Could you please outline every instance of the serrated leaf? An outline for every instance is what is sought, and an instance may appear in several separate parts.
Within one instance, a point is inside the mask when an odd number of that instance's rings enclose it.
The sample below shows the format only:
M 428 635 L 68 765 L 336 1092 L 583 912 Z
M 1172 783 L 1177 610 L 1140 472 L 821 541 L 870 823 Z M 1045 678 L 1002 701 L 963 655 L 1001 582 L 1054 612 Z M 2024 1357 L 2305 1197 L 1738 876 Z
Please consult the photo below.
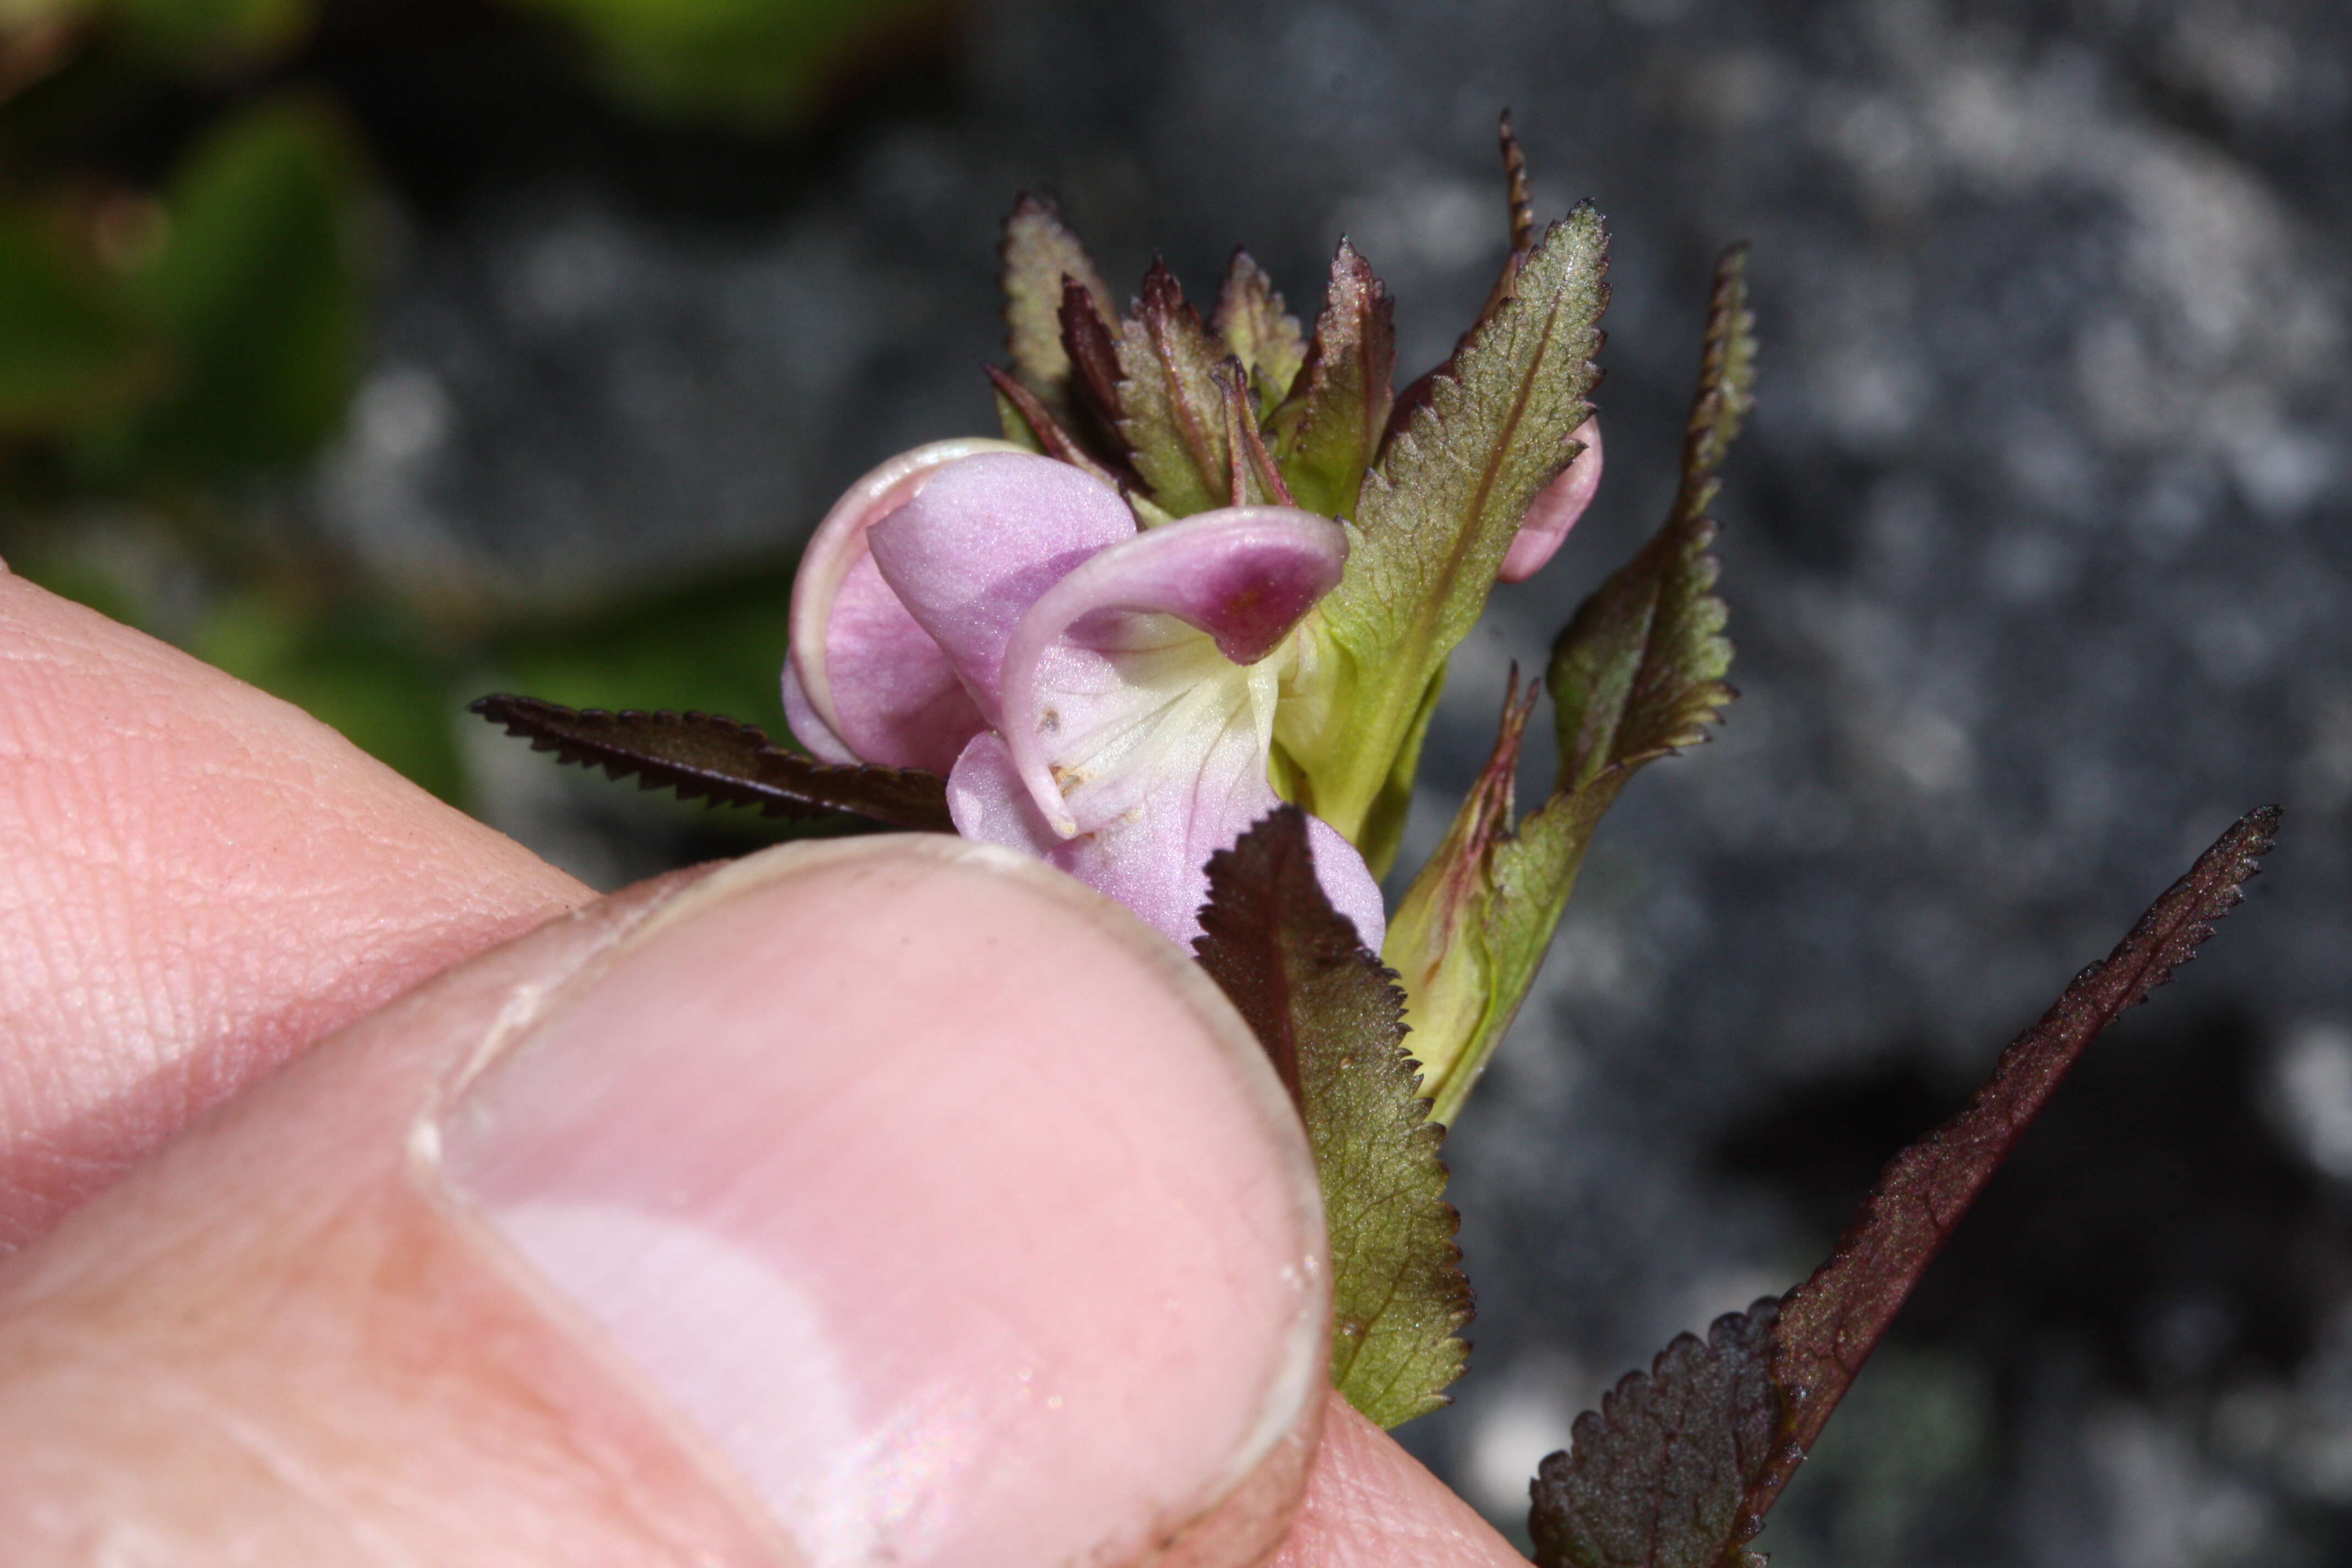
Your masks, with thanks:
M 1052 203 L 1024 192 L 1005 221 L 1002 250 L 1008 353 L 1019 380 L 1057 415 L 1067 413 L 1072 364 L 1064 344 L 1062 314 L 1066 279 L 1078 284 L 1104 317 L 1116 318 L 1116 303 L 1077 237 L 1063 222 Z
M 1157 260 L 1146 276 L 1134 316 L 1122 324 L 1116 344 L 1118 368 L 1118 428 L 1132 464 L 1158 506 L 1178 518 L 1229 504 L 1231 461 L 1219 376 L 1229 357 L 1213 342 L 1172 273 Z
M 1211 320 L 1210 331 L 1243 366 L 1261 410 L 1272 409 L 1286 395 L 1304 362 L 1307 347 L 1304 331 L 1267 275 L 1244 249 L 1235 249 Z
M 2273 838 L 2280 812 L 2266 806 L 2241 819 L 2151 907 L 2107 959 L 2081 972 L 2041 1021 L 2010 1045 L 1969 1108 L 1891 1161 L 1825 1265 L 1789 1294 L 1717 1321 L 1706 1345 L 1683 1335 L 1644 1373 L 1622 1379 L 1600 1413 L 1579 1419 L 1571 1450 L 1545 1458 L 1535 1485 L 1531 1525 L 1540 1568 L 1743 1568 L 1761 1561 L 1745 1548 L 1923 1273 L 2092 1039 L 2190 960 L 2217 921 L 2237 905 Z
M 1123 416 L 1117 331 L 1094 295 L 1074 279 L 1066 280 L 1058 318 L 1063 345 L 1071 365 L 1067 387 L 1067 429 L 1131 489 L 1139 488 L 1121 427 Z
M 805 820 L 844 812 L 911 830 L 953 832 L 941 777 L 918 770 L 825 764 L 776 746 L 760 727 L 711 713 L 583 710 L 522 696 L 494 694 L 476 700 L 469 710 L 530 741 L 533 750 L 553 752 L 559 763 L 601 767 L 614 780 L 635 775 L 642 788 L 671 788 L 685 799 L 704 799 L 717 805 L 756 805 L 767 816 Z
M 1402 1047 L 1401 999 L 1390 975 L 1330 906 L 1315 875 L 1305 814 L 1284 805 L 1208 863 L 1210 892 L 1195 946 L 1199 960 L 1255 1031 L 1301 1109 L 1324 1196 L 1334 1289 L 1332 1383 L 1368 1417 L 1389 1427 L 1444 1405 L 1444 1390 L 1460 1374 L 1468 1349 L 1458 1334 L 1473 1306 L 1455 1237 L 1459 1216 L 1444 1200 L 1443 1130 L 1427 1122 L 1411 1059 Z
M 1556 640 L 1548 673 L 1562 762 L 1553 795 L 1512 832 L 1493 832 L 1489 800 L 1474 791 L 1440 848 L 1400 904 L 1385 951 L 1407 983 L 1411 1017 L 1421 1035 L 1434 1120 L 1452 1122 L 1532 985 L 1570 896 L 1595 826 L 1634 772 L 1650 761 L 1698 742 L 1731 699 L 1725 606 L 1711 592 L 1718 568 L 1709 550 L 1716 528 L 1703 510 L 1717 490 L 1715 474 L 1751 400 L 1755 351 L 1744 283 L 1744 252 L 1734 248 L 1719 263 L 1676 501 L 1662 530 L 1583 603 Z
M 1327 670 L 1318 700 L 1293 704 L 1281 738 L 1313 785 L 1309 809 L 1358 843 L 1412 725 L 1449 653 L 1475 622 L 1527 506 L 1572 456 L 1568 437 L 1591 413 L 1585 398 L 1596 377 L 1597 321 L 1605 302 L 1605 233 L 1599 215 L 1587 205 L 1552 227 L 1521 269 L 1512 299 L 1478 331 L 1364 482 L 1359 508 L 1360 530 L 1340 586 L 1324 600 L 1312 625 Z
M 1727 1314 L 1715 1321 L 1706 1340 L 1680 1334 L 1654 1360 L 1648 1373 L 1630 1373 L 1605 1396 L 1600 1412 L 1582 1414 L 1572 1427 L 1572 1450 L 1544 1459 L 1530 1524 L 1538 1564 L 1549 1568 L 1744 1568 L 1757 1560 L 1730 1542 L 1742 1542 L 1743 1478 L 1761 1473 L 1776 1448 L 1783 1414 L 1781 1396 L 1769 1373 L 1776 1303 L 1768 1299 L 1745 1314 Z
M 999 402 L 1000 418 L 1007 438 L 1079 468 L 1104 483 L 1117 485 L 1118 480 L 1076 441 L 1034 393 L 1013 377 L 992 365 L 983 366 Z
M 1480 1063 L 1465 1055 L 1491 1038 L 1483 1026 L 1494 1005 L 1493 964 L 1487 951 L 1488 905 L 1495 897 L 1494 852 L 1517 826 L 1516 780 L 1525 727 L 1538 692 L 1531 681 L 1522 697 L 1517 664 L 1512 665 L 1497 740 L 1446 834 L 1420 873 L 1391 923 L 1382 956 L 1405 984 L 1408 1018 L 1422 1059 L 1423 1094 L 1447 1102 L 1446 1115 L 1458 1109 L 1461 1095 L 1445 1092 L 1460 1068 L 1466 1067 L 1464 1092 Z M 1446 1121 L 1433 1103 L 1433 1120 Z
M 1475 334 L 1512 296 L 1519 269 L 1533 248 L 1535 216 L 1527 177 L 1525 158 L 1506 109 L 1498 118 L 1498 141 L 1505 174 L 1510 246 L 1488 295 L 1469 331 L 1464 333 L 1446 360 L 1410 384 L 1396 399 L 1391 419 L 1391 430 L 1402 429 L 1414 413 L 1428 402 L 1438 378 L 1453 374 L 1458 357 Z
M 1296 500 L 1287 489 L 1263 440 L 1256 421 L 1254 397 L 1244 384 L 1244 373 L 1239 360 L 1232 360 L 1219 379 L 1224 404 L 1225 434 L 1230 463 L 1229 491 L 1234 506 L 1275 505 L 1296 506 Z
M 1287 482 L 1305 508 L 1330 516 L 1354 518 L 1364 474 L 1377 452 L 1389 423 L 1395 352 L 1392 300 L 1366 260 L 1343 238 L 1335 256 L 1325 300 L 1300 374 L 1269 420 L 1274 450 Z

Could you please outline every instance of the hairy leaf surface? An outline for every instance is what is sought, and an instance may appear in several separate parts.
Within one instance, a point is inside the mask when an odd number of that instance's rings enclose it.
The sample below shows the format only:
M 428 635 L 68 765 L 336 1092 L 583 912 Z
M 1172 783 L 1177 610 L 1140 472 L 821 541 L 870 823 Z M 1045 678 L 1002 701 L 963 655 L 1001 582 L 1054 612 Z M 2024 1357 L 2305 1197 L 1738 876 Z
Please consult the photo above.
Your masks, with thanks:
M 1333 259 L 1330 281 L 1302 372 L 1271 417 L 1274 450 L 1289 486 L 1303 506 L 1328 516 L 1354 518 L 1362 481 L 1388 426 L 1395 359 L 1393 301 L 1366 260 L 1343 238 Z
M 1353 925 L 1332 910 L 1315 875 L 1305 814 L 1284 805 L 1209 862 L 1210 895 L 1195 947 L 1201 963 L 1250 1023 L 1298 1104 L 1318 1164 L 1328 1229 L 1334 1296 L 1333 1383 L 1368 1417 L 1389 1427 L 1444 1405 L 1444 1390 L 1460 1374 L 1468 1349 L 1457 1333 L 1469 1320 L 1473 1303 L 1455 1240 L 1459 1216 L 1443 1198 L 1447 1177 L 1440 1149 L 1444 1131 L 1429 1122 L 1403 1038 L 1400 995 L 1377 958 L 1359 942 Z
M 1228 504 L 1232 458 L 1225 433 L 1224 398 L 1219 380 L 1231 360 L 1209 335 L 1171 272 L 1156 261 L 1145 279 L 1135 316 L 1122 324 L 1118 340 L 1119 428 L 1134 467 L 1150 490 L 1150 499 L 1173 516 L 1181 517 Z
M 1387 952 L 1407 981 L 1414 1026 L 1433 1037 L 1426 1047 L 1434 1120 L 1452 1121 L 1529 990 L 1566 905 L 1595 826 L 1634 772 L 1652 760 L 1699 742 L 1731 698 L 1725 605 L 1712 593 L 1718 567 L 1709 550 L 1716 528 L 1704 510 L 1717 489 L 1716 473 L 1751 401 L 1755 351 L 1744 283 L 1744 251 L 1731 250 L 1719 264 L 1675 503 L 1661 531 L 1588 598 L 1556 640 L 1548 674 L 1562 763 L 1553 795 L 1512 831 L 1496 818 L 1491 789 L 1472 793 L 1444 844 L 1401 903 Z M 1517 738 L 1507 720 L 1507 755 L 1500 748 L 1489 773 L 1516 767 Z
M 2239 820 L 2147 912 L 2108 958 L 2081 972 L 2040 1022 L 2007 1047 L 1972 1103 L 1947 1124 L 1895 1156 L 1861 1206 L 1829 1261 L 1795 1290 L 1717 1321 L 1705 1346 L 1686 1334 L 1667 1348 L 1646 1373 L 1629 1374 L 1595 1415 L 1576 1423 L 1573 1449 L 1545 1458 L 1534 1488 L 1532 1528 L 1542 1568 L 1746 1568 L 1761 1561 L 1745 1549 L 1905 1300 L 1969 1207 L 2093 1038 L 2188 963 L 2221 917 L 2235 907 L 2273 839 L 2279 811 L 2266 806 Z
M 1588 416 L 1605 288 L 1605 233 L 1599 215 L 1587 205 L 1554 226 L 1520 268 L 1509 301 L 1478 330 L 1363 483 L 1359 507 L 1360 533 L 1340 585 L 1320 606 L 1317 626 L 1332 667 L 1328 699 L 1297 715 L 1283 740 L 1316 784 L 1311 808 L 1352 839 L 1361 832 L 1430 685 L 1482 610 L 1501 561 L 1530 501 L 1574 455 L 1569 436 Z
M 1274 408 L 1286 395 L 1301 367 L 1307 351 L 1304 331 L 1267 275 L 1244 250 L 1235 250 L 1211 320 L 1211 332 L 1243 366 L 1260 410 Z
M 1017 377 L 1056 415 L 1066 413 L 1071 363 L 1063 343 L 1061 312 L 1066 278 L 1082 286 L 1105 317 L 1116 319 L 1116 303 L 1076 235 L 1064 224 L 1051 203 L 1024 192 L 1005 221 L 1002 250 L 1008 351 Z
M 641 788 L 672 788 L 683 798 L 760 807 L 765 815 L 804 820 L 844 812 L 902 828 L 953 833 L 941 777 L 923 771 L 825 764 L 776 746 L 758 726 L 713 714 L 577 710 L 531 698 L 499 694 L 478 699 L 469 708 L 564 763 L 602 767 L 611 778 L 638 777 Z

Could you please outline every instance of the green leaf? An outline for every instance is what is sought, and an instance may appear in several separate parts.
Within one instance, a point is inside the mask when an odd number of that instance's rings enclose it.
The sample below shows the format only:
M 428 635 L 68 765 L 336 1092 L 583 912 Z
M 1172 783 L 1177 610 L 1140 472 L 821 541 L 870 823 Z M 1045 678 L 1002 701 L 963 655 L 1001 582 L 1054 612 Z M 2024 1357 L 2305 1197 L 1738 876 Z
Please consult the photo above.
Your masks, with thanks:
M 1072 362 L 1064 345 L 1063 308 L 1066 281 L 1074 281 L 1084 290 L 1102 318 L 1116 319 L 1116 304 L 1077 237 L 1063 222 L 1051 202 L 1024 192 L 1004 222 L 1002 253 L 1008 352 L 1016 377 L 1051 411 L 1059 416 L 1068 411 Z
M 28 211 L 0 211 L 0 434 L 59 436 L 94 419 L 126 409 L 154 383 L 161 366 L 154 340 L 112 279 L 71 255 L 41 219 Z
M 1718 265 L 1697 395 L 1686 429 L 1680 483 L 1669 522 L 1633 564 L 1583 606 L 1558 642 L 1550 679 L 1556 704 L 1563 784 L 1580 788 L 1609 768 L 1628 768 L 1696 742 L 1733 694 L 1722 681 L 1731 661 L 1721 603 L 1707 594 L 1717 569 L 1706 551 L 1714 530 L 1704 515 L 1719 490 L 1718 470 L 1752 405 L 1756 347 L 1747 300 L 1744 246 L 1727 251 Z
M 1311 810 L 1360 843 L 1431 685 L 1450 652 L 1475 624 L 1527 506 L 1571 457 L 1569 436 L 1591 412 L 1585 398 L 1596 377 L 1597 321 L 1605 303 L 1605 234 L 1599 215 L 1587 205 L 1552 227 L 1518 272 L 1512 299 L 1475 333 L 1363 483 L 1357 537 L 1342 582 L 1310 622 L 1321 689 L 1287 706 L 1282 739 L 1311 786 Z
M 1210 331 L 1242 365 L 1255 394 L 1259 410 L 1272 409 L 1286 395 L 1304 362 L 1307 348 L 1304 331 L 1265 272 L 1244 250 L 1236 248 L 1211 319 Z
M 310 30 L 314 12 L 310 0 L 110 0 L 104 9 L 112 31 L 140 56 L 184 69 L 210 74 L 251 69 L 292 49 Z
M 1156 504 L 1179 518 L 1229 504 L 1231 463 L 1219 378 L 1230 359 L 1211 339 L 1171 272 L 1157 260 L 1146 276 L 1135 316 L 1123 323 L 1118 342 L 1119 430 L 1134 465 Z
M 1392 300 L 1363 258 L 1343 238 L 1333 260 L 1330 282 L 1301 374 L 1270 419 L 1275 451 L 1287 482 L 1305 508 L 1335 517 L 1354 517 L 1365 472 L 1376 455 L 1389 422 L 1395 353 Z
M 2107 959 L 2080 973 L 2045 1016 L 2003 1052 L 1969 1107 L 1891 1161 L 1827 1262 L 1795 1290 L 1717 1321 L 1706 1343 L 1684 1334 L 1660 1354 L 1648 1373 L 1632 1373 L 1575 1426 L 1572 1449 L 1544 1459 L 1535 1486 L 1531 1524 L 1539 1568 L 1760 1568 L 1763 1560 L 1745 1549 L 1918 1279 L 2090 1042 L 2118 1016 L 2169 980 L 2236 904 L 2274 837 L 2279 810 L 2265 806 L 2239 820 L 2151 907 Z
M 173 176 L 167 195 L 169 235 L 154 259 L 134 280 L 137 295 L 169 332 L 175 363 L 171 393 L 131 430 L 117 458 L 200 478 L 291 465 L 310 455 L 340 424 L 362 365 L 366 295 L 353 245 L 364 183 L 339 114 L 318 101 L 292 96 L 247 109 L 207 134 Z
M 721 123 L 754 132 L 804 125 L 824 108 L 841 77 L 948 24 L 955 8 L 947 0 L 530 0 L 534 6 L 568 23 L 587 40 L 604 81 L 615 93 L 645 110 L 677 119 Z
M 1725 606 L 1712 593 L 1718 567 L 1709 550 L 1715 530 L 1704 509 L 1717 493 L 1716 473 L 1751 401 L 1755 350 L 1744 282 L 1744 252 L 1734 248 L 1720 261 L 1676 500 L 1661 531 L 1587 599 L 1556 641 L 1548 674 L 1562 763 L 1553 795 L 1510 833 L 1507 786 L 1517 763 L 1517 729 L 1508 716 L 1494 759 L 1440 847 L 1401 902 L 1385 951 L 1404 978 L 1436 1119 L 1451 1123 L 1524 1000 L 1562 915 L 1596 825 L 1634 772 L 1653 760 L 1699 742 L 1731 698 Z
M 1441 1406 L 1468 1352 L 1458 1333 L 1471 1315 L 1470 1289 L 1459 1268 L 1458 1215 L 1444 1200 L 1443 1131 L 1428 1122 L 1407 1053 L 1393 979 L 1357 939 L 1353 924 L 1332 910 L 1315 875 L 1305 814 L 1284 805 L 1208 863 L 1210 892 L 1195 946 L 1200 961 L 1255 1031 L 1301 1109 L 1324 1195 L 1334 1287 L 1333 1383 L 1360 1412 L 1387 1427 Z
M 1448 1115 L 1459 1106 L 1459 1097 L 1445 1094 L 1449 1084 L 1479 1045 L 1491 1043 L 1486 1022 L 1496 1003 L 1492 962 L 1486 947 L 1490 908 L 1496 898 L 1493 856 L 1516 826 L 1516 779 L 1524 731 L 1538 692 L 1531 682 L 1521 696 L 1519 671 L 1512 666 L 1497 740 L 1444 837 L 1419 874 L 1391 922 L 1382 957 L 1401 976 L 1408 996 L 1407 1016 L 1422 1061 L 1423 1093 L 1447 1101 Z
M 534 750 L 553 752 L 559 763 L 601 767 L 614 779 L 636 776 L 642 788 L 667 787 L 688 799 L 706 799 L 716 805 L 757 805 L 764 814 L 803 820 L 845 812 L 909 830 L 952 832 L 942 778 L 919 770 L 824 764 L 774 745 L 759 727 L 713 714 L 577 710 L 528 697 L 497 694 L 477 700 L 468 710 L 506 727 L 508 733 L 530 739 Z

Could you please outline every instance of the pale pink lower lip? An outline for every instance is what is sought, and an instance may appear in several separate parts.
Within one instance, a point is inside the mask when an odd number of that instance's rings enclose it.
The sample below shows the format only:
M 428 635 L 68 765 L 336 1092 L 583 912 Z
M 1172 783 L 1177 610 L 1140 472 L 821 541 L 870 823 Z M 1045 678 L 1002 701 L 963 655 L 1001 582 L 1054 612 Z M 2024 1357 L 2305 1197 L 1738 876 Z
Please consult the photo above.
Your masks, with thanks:
M 1296 1125 L 1246 1039 L 1213 1039 L 1139 927 L 1105 939 L 1095 905 L 986 850 L 940 839 L 916 852 L 817 850 L 803 872 L 702 906 L 629 953 L 595 990 L 471 1089 L 444 1131 L 448 1179 L 750 1480 L 812 1563 L 1008 1564 L 1123 1560 L 1149 1545 L 1142 1534 L 1207 1503 L 1297 1416 L 1318 1375 L 1321 1225 Z

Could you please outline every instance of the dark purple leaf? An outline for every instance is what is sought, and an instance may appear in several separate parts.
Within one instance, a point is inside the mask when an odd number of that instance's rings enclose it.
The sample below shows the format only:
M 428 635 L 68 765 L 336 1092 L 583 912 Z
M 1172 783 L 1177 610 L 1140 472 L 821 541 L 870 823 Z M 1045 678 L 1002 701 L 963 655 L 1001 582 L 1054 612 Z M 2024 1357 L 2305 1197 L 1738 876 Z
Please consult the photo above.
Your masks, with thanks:
M 901 828 L 953 833 L 941 777 L 922 771 L 824 764 L 774 745 L 758 726 L 711 714 L 576 710 L 530 697 L 499 694 L 478 699 L 470 709 L 565 763 L 603 767 L 611 778 L 638 777 L 641 788 L 672 788 L 683 798 L 758 807 L 766 815 L 801 820 L 848 813 Z
M 1717 1321 L 1706 1345 L 1685 1335 L 1661 1354 L 1649 1373 L 1628 1374 L 1596 1415 L 1578 1421 L 1572 1450 L 1545 1459 L 1535 1484 L 1531 1525 L 1543 1568 L 1741 1568 L 1760 1561 L 1745 1549 L 1899 1309 L 1959 1221 L 2092 1039 L 2189 961 L 2220 918 L 2235 907 L 2273 841 L 2280 812 L 2265 806 L 2239 820 L 2146 914 L 2108 958 L 2081 972 L 2045 1016 L 2005 1050 L 1975 1100 L 1954 1120 L 1895 1157 L 1863 1204 L 1828 1263 L 1786 1296 Z

